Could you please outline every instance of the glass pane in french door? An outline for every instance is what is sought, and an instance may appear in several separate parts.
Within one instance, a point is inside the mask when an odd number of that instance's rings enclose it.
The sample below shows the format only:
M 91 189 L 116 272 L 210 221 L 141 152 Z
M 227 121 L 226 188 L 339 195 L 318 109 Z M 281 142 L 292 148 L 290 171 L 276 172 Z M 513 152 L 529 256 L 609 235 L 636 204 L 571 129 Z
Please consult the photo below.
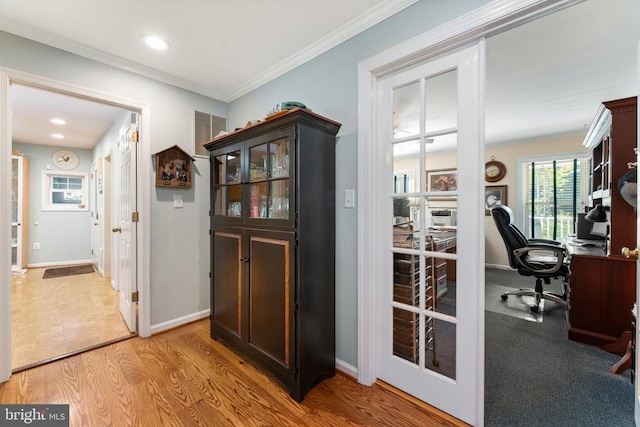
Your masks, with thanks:
M 428 371 L 436 372 L 452 379 L 456 379 L 457 253 L 458 182 L 457 99 L 456 70 L 428 77 L 393 89 L 393 123 L 391 136 L 393 157 L 391 182 L 392 222 L 392 248 L 391 253 L 393 277 L 392 306 L 392 352 L 394 356 Z

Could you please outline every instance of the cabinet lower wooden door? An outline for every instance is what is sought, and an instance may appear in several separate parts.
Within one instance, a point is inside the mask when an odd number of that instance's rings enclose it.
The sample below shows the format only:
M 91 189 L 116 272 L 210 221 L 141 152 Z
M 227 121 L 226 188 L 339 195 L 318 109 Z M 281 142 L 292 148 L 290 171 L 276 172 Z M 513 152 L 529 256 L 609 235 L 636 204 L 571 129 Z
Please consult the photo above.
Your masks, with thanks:
M 247 239 L 249 258 L 249 283 L 247 291 L 249 317 L 248 322 L 248 344 L 253 351 L 263 354 L 266 362 L 273 365 L 286 375 L 293 368 L 294 348 L 294 319 L 295 279 L 292 275 L 294 264 L 294 233 L 256 230 L 247 230 Z
M 243 312 L 242 307 L 242 270 L 245 262 L 242 253 L 242 247 L 243 229 L 226 228 L 213 231 L 213 279 L 214 285 L 212 289 L 212 328 L 225 336 L 225 338 L 237 341 L 241 340 L 243 324 L 242 319 Z

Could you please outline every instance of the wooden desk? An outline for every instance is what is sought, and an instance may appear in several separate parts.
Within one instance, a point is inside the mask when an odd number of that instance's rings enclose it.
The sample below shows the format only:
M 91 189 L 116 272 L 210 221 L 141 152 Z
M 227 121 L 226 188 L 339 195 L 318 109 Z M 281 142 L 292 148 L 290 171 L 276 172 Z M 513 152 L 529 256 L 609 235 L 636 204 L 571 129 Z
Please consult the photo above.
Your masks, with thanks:
M 606 256 L 604 249 L 583 247 L 572 245 L 572 239 L 566 238 L 565 242 L 570 258 L 570 308 L 568 314 L 568 333 L 569 339 L 597 346 L 602 346 L 619 341 L 624 332 L 629 330 L 631 322 L 630 311 L 634 305 L 636 296 L 635 287 L 635 277 L 636 273 L 635 260 L 630 260 L 623 257 L 614 255 Z

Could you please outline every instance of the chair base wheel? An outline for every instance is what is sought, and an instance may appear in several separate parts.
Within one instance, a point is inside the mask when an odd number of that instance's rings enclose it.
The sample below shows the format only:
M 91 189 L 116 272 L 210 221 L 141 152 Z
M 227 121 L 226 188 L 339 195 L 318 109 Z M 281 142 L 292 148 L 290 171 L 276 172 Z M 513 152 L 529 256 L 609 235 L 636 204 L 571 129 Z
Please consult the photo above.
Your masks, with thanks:
M 502 294 L 501 297 L 502 301 L 506 301 L 508 297 L 508 295 L 506 294 Z

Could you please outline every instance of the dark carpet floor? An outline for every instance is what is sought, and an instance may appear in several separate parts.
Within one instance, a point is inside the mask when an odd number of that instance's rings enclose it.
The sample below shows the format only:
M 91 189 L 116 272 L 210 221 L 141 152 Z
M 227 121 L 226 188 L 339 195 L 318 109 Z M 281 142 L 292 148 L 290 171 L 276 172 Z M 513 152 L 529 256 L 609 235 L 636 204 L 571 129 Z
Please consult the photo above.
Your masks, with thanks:
M 634 426 L 633 390 L 628 371 L 618 375 L 609 373 L 609 369 L 621 356 L 606 352 L 600 348 L 568 340 L 565 309 L 549 302 L 545 307 L 543 322 L 533 322 L 502 314 L 485 311 L 485 423 L 486 427 L 547 426 Z M 486 268 L 486 284 L 516 287 L 527 287 L 532 285 L 532 280 L 521 276 L 516 272 Z M 559 282 L 544 290 L 555 290 L 553 286 L 559 286 Z

